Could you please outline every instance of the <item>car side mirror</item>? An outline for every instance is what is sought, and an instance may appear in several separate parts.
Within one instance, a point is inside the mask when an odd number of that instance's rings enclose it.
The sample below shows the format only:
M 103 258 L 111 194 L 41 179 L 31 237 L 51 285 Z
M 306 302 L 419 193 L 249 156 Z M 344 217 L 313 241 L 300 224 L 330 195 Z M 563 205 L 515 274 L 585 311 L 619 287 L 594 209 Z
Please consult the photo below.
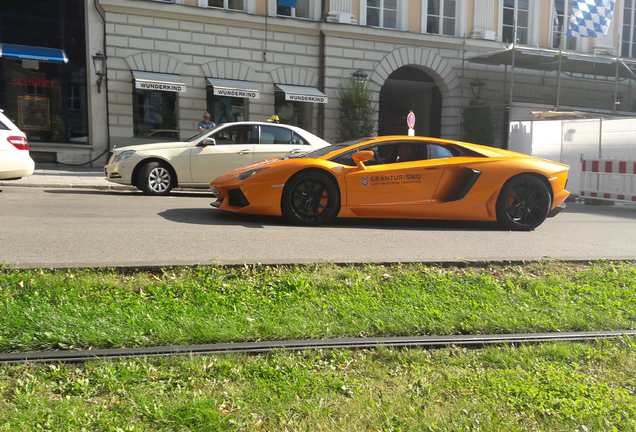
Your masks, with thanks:
M 360 151 L 355 153 L 352 155 L 352 159 L 358 168 L 362 169 L 366 169 L 366 166 L 363 164 L 366 162 L 374 159 L 375 155 L 374 151 L 370 150 L 363 150 L 365 151 Z
M 199 145 L 203 147 L 216 145 L 216 141 L 214 138 L 210 137 L 209 137 L 202 140 Z

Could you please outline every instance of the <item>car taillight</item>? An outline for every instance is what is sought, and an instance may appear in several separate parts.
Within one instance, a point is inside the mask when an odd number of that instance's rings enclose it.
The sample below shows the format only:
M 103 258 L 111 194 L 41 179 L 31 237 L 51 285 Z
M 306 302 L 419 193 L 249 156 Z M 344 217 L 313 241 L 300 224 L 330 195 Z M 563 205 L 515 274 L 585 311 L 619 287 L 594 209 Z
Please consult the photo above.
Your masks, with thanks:
M 21 150 L 29 150 L 30 148 L 28 144 L 28 142 L 26 138 L 21 136 L 9 136 L 7 139 L 8 142 L 13 145 L 16 149 Z

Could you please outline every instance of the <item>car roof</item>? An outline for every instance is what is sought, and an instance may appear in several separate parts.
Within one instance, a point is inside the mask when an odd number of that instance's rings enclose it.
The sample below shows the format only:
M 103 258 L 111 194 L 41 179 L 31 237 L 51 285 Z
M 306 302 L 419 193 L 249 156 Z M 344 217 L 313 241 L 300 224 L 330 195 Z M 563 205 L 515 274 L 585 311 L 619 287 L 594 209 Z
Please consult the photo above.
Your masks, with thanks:
M 430 142 L 441 145 L 453 145 L 462 147 L 480 154 L 486 157 L 519 157 L 524 155 L 510 151 L 493 147 L 465 142 L 434 137 L 422 136 L 394 135 L 384 136 L 363 138 L 347 146 L 336 149 L 324 156 L 325 160 L 358 148 L 380 143 L 396 141 L 415 141 Z

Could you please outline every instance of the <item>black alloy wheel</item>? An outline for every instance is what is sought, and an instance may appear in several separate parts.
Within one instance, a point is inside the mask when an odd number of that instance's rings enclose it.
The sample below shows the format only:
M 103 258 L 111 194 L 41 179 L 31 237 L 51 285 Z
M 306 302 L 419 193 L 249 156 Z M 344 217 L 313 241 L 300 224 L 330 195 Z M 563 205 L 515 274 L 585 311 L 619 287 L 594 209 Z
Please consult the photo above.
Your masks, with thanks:
M 282 210 L 285 217 L 292 223 L 306 225 L 319 225 L 328 223 L 334 220 L 340 208 L 340 196 L 338 186 L 330 176 L 316 171 L 301 173 L 291 179 L 285 187 L 282 202 Z
M 497 218 L 498 222 L 504 229 L 522 231 L 529 231 L 533 230 L 544 222 L 548 215 L 551 207 L 551 194 L 547 185 L 540 179 L 531 175 L 521 175 L 512 179 L 506 183 L 500 194 L 497 204 Z

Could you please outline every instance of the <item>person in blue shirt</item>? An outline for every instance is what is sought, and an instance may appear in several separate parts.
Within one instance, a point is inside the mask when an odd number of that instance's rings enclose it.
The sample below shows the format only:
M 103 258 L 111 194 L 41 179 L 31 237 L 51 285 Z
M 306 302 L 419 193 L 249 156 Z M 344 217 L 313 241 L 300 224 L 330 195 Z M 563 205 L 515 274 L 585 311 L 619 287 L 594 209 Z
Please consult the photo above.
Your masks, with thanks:
M 205 112 L 203 116 L 203 120 L 197 123 L 197 128 L 198 132 L 202 132 L 206 130 L 212 129 L 216 127 L 216 125 L 211 119 L 209 112 Z

